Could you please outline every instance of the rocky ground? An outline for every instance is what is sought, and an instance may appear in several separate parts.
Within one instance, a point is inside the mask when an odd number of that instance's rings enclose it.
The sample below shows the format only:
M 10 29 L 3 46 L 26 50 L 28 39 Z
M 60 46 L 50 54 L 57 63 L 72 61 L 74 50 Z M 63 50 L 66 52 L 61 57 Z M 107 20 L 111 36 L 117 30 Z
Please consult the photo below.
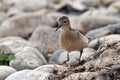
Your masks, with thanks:
M 8 66 L 0 66 L 0 80 L 120 80 L 120 0 L 0 0 L 0 54 L 8 54 L 10 53 L 14 55 L 16 59 L 11 60 Z M 79 30 L 84 33 L 84 35 L 91 39 L 90 40 L 88 46 L 83 49 L 83 54 L 81 60 L 81 64 L 76 66 L 78 63 L 77 59 L 79 55 L 79 51 L 73 51 L 69 53 L 70 60 L 67 62 L 67 66 L 63 64 L 61 65 L 62 62 L 67 59 L 66 53 L 68 53 L 59 47 L 58 43 L 59 31 L 56 32 L 55 29 L 57 25 L 56 21 L 62 16 L 65 15 L 69 17 L 71 22 L 71 27 Z

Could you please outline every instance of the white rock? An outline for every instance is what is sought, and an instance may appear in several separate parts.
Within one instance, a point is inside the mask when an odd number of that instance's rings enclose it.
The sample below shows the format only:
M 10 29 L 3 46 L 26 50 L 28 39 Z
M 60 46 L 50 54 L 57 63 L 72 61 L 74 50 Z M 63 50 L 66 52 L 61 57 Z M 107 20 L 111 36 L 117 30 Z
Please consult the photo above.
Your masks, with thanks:
M 56 76 L 55 75 L 59 72 L 64 70 L 68 68 L 62 66 L 56 65 L 45 65 L 40 67 L 39 67 L 33 70 L 27 70 L 19 71 L 9 76 L 6 80 L 55 80 L 52 78 Z
M 50 0 L 42 0 L 44 1 L 36 0 L 12 0 L 8 1 L 10 0 L 5 0 L 4 3 L 8 5 L 14 4 L 14 8 L 15 7 L 22 9 L 25 9 L 23 8 L 28 7 L 34 10 L 37 10 L 47 6 L 49 1 Z M 28 5 L 28 3 L 29 3 L 29 4 Z
M 47 62 L 45 58 L 43 56 L 36 48 L 30 47 L 25 47 L 24 49 L 20 49 L 18 52 L 18 53 L 15 54 L 15 60 L 14 58 L 11 62 L 10 60 L 10 66 L 14 67 L 16 70 L 29 69 L 33 69 L 40 66 L 45 65 Z
M 6 45 L 4 46 L 8 47 L 11 51 L 11 52 L 15 54 L 18 50 L 18 49 L 23 48 L 28 45 L 30 45 L 30 43 L 28 43 L 25 39 L 18 37 L 7 37 L 5 38 L 1 38 L 0 41 L 0 46 Z
M 16 72 L 12 74 L 8 77 L 4 80 L 25 80 L 25 75 L 26 75 L 32 71 L 33 70 L 22 70 L 17 72 Z
M 45 14 L 46 15 L 49 11 L 46 9 L 42 10 L 41 10 L 37 12 L 31 13 L 26 13 L 19 15 L 17 15 L 11 18 L 7 19 L 4 21 L 2 23 L 0 27 L 0 37 L 13 36 L 18 36 L 26 38 L 28 38 L 31 33 L 32 33 L 35 28 L 42 24 L 46 24 L 44 25 L 48 24 L 50 22 L 47 23 L 46 21 L 49 19 L 46 20 Z
M 100 80 L 110 80 L 110 78 L 107 74 L 105 75 L 101 75 L 100 73 L 94 72 L 83 72 L 81 73 L 74 73 L 63 79 L 61 80 L 80 80 L 78 79 L 83 80 L 93 80 L 91 79 Z
M 73 51 L 69 53 L 68 52 L 69 56 L 69 61 L 66 63 L 69 63 L 74 64 L 71 62 L 75 62 L 76 65 L 78 62 L 76 59 L 78 59 L 80 54 L 80 52 L 78 51 Z M 65 60 L 67 60 L 67 51 L 65 51 L 61 53 L 58 59 L 58 61 L 61 65 Z
M 80 51 L 71 51 L 69 54 L 68 52 L 69 56 L 69 62 L 68 60 L 67 64 L 72 66 L 73 65 L 78 64 L 78 60 L 76 59 L 79 59 L 80 53 Z M 89 48 L 84 48 L 83 51 L 81 58 L 81 60 L 85 60 L 85 61 L 90 58 L 92 57 L 92 56 L 95 52 L 93 49 Z M 63 51 L 65 52 L 61 53 L 58 59 L 58 61 L 61 65 L 66 59 L 67 61 L 67 51 Z
M 46 53 L 50 47 L 51 48 L 55 49 L 59 48 L 58 41 L 58 36 L 59 38 L 58 32 L 57 32 L 52 28 L 48 26 L 44 26 L 43 28 L 43 26 L 39 26 L 39 27 L 35 29 L 29 40 L 30 42 L 34 42 L 41 43 L 45 44 L 46 48 L 45 51 L 46 49 Z M 39 35 L 38 36 L 38 34 L 39 34 Z
M 0 12 L 0 25 L 6 18 L 7 20 L 8 15 L 7 17 L 6 13 L 2 12 Z
M 3 80 L 13 73 L 17 71 L 13 68 L 8 66 L 0 66 L 0 80 Z
M 92 40 L 88 45 L 88 47 L 95 48 L 93 49 L 97 49 L 97 47 L 99 47 L 102 43 L 106 41 L 109 42 L 115 42 L 120 41 L 120 35 L 118 34 L 112 34 L 107 36 L 106 36 Z

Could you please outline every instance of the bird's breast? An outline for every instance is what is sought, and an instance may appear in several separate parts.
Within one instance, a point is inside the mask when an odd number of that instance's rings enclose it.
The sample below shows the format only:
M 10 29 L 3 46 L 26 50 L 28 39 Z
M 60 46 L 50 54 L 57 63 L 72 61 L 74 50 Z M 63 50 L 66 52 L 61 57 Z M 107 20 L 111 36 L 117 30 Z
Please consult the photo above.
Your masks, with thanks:
M 59 41 L 60 47 L 68 51 L 79 50 L 83 49 L 86 44 L 87 44 L 85 40 L 83 39 L 85 38 L 82 39 L 79 37 L 74 36 L 73 34 L 69 33 L 66 34 L 66 33 L 63 34 L 62 32 L 59 37 Z

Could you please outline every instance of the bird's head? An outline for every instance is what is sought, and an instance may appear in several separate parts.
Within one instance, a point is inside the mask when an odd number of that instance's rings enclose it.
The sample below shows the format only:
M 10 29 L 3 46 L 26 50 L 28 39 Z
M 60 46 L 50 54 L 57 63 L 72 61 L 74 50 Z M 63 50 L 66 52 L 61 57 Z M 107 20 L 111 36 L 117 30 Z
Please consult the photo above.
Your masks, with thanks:
M 67 16 L 63 16 L 59 18 L 58 22 L 58 26 L 56 30 L 56 31 L 61 27 L 65 27 L 66 25 L 66 27 L 70 25 L 70 22 L 68 17 Z

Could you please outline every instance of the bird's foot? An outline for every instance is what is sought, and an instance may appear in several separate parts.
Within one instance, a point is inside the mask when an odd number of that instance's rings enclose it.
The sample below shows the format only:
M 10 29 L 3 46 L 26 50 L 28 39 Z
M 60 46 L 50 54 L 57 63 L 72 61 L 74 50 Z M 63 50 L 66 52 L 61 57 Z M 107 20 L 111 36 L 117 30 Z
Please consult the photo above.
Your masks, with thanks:
M 80 59 L 76 58 L 77 62 L 78 60 L 78 65 L 80 65 L 80 61 L 81 63 Z
M 70 60 L 65 60 L 65 61 L 61 63 L 61 65 L 66 64 L 67 66 L 67 62 Z

